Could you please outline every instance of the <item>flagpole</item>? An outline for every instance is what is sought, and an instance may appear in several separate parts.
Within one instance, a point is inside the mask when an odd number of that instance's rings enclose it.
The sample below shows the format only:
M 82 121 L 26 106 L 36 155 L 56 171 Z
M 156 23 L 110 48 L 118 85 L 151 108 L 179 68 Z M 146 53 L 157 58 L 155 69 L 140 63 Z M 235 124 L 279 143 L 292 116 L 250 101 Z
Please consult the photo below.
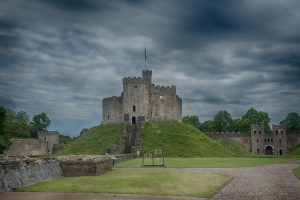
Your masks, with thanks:
M 145 70 L 146 68 L 146 43 L 145 46 L 145 52 L 144 50 L 145 56 L 144 54 L 145 58 Z

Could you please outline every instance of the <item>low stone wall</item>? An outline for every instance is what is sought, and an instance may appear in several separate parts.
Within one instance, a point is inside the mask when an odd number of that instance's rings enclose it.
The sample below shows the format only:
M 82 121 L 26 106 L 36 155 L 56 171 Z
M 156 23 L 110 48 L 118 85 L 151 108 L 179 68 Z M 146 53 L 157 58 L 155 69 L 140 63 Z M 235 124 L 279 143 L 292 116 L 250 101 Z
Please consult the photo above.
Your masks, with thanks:
M 98 156 L 92 156 L 74 155 L 72 156 L 59 156 L 58 159 L 63 172 L 64 177 L 65 176 L 96 176 L 104 173 L 111 170 L 112 168 L 113 163 L 111 158 L 110 157 Z
M 57 178 L 62 176 L 62 171 L 60 167 L 59 163 L 57 159 L 51 159 L 43 160 L 45 159 L 32 158 L 24 156 L 10 156 L 0 155 L 0 192 L 5 192 L 15 188 L 19 188 L 28 185 L 40 182 L 45 180 Z
M 4 151 L 4 154 L 11 155 L 21 155 L 30 156 L 35 155 L 48 154 L 48 142 L 35 139 L 12 139 L 12 144 L 9 149 L 10 150 Z

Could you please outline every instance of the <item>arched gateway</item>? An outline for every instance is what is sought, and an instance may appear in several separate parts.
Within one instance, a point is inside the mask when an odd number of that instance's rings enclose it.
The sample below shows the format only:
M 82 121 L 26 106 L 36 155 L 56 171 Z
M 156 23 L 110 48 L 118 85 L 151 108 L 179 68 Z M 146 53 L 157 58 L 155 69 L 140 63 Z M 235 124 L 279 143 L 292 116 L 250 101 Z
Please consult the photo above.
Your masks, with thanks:
M 273 155 L 273 148 L 270 146 L 266 146 L 265 149 L 265 154 L 268 155 Z

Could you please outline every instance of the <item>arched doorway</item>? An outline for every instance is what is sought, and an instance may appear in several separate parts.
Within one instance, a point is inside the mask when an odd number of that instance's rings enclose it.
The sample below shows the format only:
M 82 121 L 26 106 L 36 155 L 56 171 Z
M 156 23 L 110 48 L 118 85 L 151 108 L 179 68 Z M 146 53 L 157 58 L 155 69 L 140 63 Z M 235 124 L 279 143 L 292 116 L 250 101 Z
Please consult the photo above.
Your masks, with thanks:
M 279 151 L 280 156 L 281 155 L 283 155 L 283 150 L 281 148 Z
M 133 116 L 132 119 L 132 124 L 136 124 L 136 117 Z
M 266 146 L 265 149 L 265 154 L 268 155 L 273 155 L 273 148 L 270 146 Z

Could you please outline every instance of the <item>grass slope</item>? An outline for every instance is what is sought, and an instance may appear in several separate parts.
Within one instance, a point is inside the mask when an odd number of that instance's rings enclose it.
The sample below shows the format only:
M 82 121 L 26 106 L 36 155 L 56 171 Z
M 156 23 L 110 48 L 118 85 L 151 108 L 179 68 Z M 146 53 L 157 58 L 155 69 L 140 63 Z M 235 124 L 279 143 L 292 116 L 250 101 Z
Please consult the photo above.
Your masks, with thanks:
M 294 169 L 293 172 L 298 179 L 300 180 L 300 167 L 298 167 Z
M 227 139 L 219 139 L 220 143 L 229 150 L 235 153 L 236 157 L 237 156 L 252 155 L 250 151 L 245 148 L 244 146 L 233 140 L 229 139 L 225 138 Z
M 123 194 L 157 195 L 186 196 L 204 197 L 208 198 L 212 196 L 227 183 L 232 179 L 227 176 L 218 174 L 204 173 L 178 172 L 138 171 L 115 170 L 100 176 L 67 177 L 43 182 L 23 188 L 17 190 L 17 191 L 36 192 L 87 192 L 91 193 L 98 192 L 104 193 Z
M 298 145 L 298 146 L 291 150 L 288 154 L 289 155 L 300 155 L 300 145 Z
M 123 125 L 121 124 L 101 124 L 90 129 L 85 133 L 78 138 L 71 142 L 63 149 L 56 154 L 58 155 L 81 154 L 105 154 L 110 147 L 114 144 L 118 144 L 121 136 L 122 135 Z
M 150 150 L 154 148 L 163 148 L 166 156 L 171 157 L 221 157 L 232 156 L 235 154 L 223 146 L 220 142 L 212 139 L 207 136 L 197 129 L 190 125 L 173 122 L 146 122 L 143 139 L 143 148 L 145 152 Z

